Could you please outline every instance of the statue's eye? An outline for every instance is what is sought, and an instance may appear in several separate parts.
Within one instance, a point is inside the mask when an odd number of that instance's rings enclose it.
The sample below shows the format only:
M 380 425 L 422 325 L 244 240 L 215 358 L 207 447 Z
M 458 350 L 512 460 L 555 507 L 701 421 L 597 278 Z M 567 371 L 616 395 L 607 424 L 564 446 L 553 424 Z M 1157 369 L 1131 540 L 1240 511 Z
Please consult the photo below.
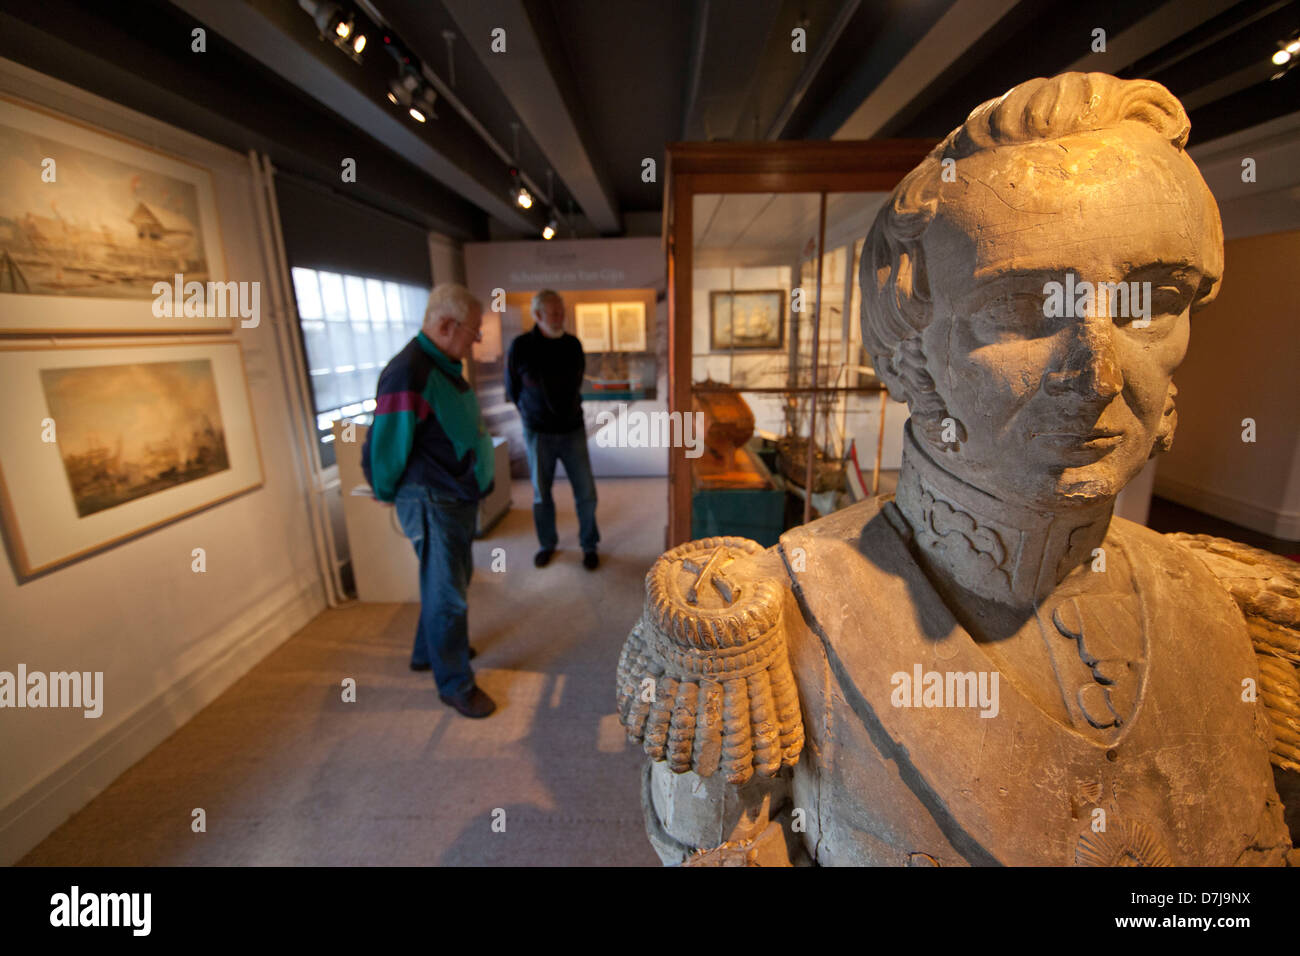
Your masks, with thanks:
M 975 335 L 986 341 L 995 341 L 1015 337 L 1034 336 L 1045 326 L 1043 295 L 1027 292 L 1002 295 L 984 304 L 970 319 Z
M 1188 308 L 1189 296 L 1186 291 L 1176 286 L 1165 285 L 1152 288 L 1150 308 L 1152 317 L 1159 316 L 1172 316 L 1179 315 Z

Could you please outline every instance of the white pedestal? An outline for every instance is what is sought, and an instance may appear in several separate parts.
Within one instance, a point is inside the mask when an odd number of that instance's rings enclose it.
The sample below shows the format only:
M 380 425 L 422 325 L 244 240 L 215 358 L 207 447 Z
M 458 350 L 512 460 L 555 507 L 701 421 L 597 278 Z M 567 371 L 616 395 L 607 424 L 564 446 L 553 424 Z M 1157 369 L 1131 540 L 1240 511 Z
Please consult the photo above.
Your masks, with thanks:
M 369 428 L 357 425 L 354 443 L 338 441 L 339 428 L 336 422 L 336 450 L 345 519 L 358 598 L 362 602 L 389 603 L 419 603 L 418 561 L 410 541 L 401 530 L 394 507 L 375 501 L 361 467 L 360 452 Z M 479 504 L 478 533 L 482 534 L 511 508 L 511 486 L 507 440 L 503 437 L 494 437 L 495 489 Z

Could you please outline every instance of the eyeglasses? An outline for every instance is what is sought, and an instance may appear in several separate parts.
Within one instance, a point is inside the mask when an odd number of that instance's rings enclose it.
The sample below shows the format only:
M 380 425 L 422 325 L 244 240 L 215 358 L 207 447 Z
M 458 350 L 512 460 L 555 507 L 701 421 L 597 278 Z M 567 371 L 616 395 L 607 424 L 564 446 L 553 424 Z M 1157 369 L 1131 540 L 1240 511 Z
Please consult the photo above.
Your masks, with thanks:
M 482 327 L 473 330 L 473 340 L 477 343 L 482 342 L 483 336 Z M 457 325 L 467 329 L 469 328 L 466 322 L 458 322 Z

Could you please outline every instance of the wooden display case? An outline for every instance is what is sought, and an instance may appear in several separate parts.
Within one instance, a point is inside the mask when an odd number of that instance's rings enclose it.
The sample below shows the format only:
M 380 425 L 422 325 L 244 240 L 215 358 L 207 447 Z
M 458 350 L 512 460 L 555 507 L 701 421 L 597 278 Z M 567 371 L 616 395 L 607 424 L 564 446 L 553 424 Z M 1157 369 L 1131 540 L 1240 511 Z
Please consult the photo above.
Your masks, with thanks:
M 690 413 L 694 405 L 693 360 L 698 344 L 694 342 L 695 196 L 709 194 L 816 194 L 820 195 L 819 237 L 815 248 L 819 319 L 812 326 L 820 330 L 820 289 L 826 225 L 826 196 L 830 193 L 861 193 L 888 192 L 934 148 L 933 140 L 885 140 L 877 141 L 801 141 L 762 143 L 670 143 L 667 150 L 664 215 L 664 232 L 667 261 L 669 315 L 668 398 L 670 412 Z M 668 548 L 691 538 L 692 481 L 690 463 L 681 447 L 669 451 Z M 851 386 L 820 386 L 816 371 L 817 331 L 813 331 L 813 372 L 809 390 L 812 410 L 820 392 L 852 390 Z

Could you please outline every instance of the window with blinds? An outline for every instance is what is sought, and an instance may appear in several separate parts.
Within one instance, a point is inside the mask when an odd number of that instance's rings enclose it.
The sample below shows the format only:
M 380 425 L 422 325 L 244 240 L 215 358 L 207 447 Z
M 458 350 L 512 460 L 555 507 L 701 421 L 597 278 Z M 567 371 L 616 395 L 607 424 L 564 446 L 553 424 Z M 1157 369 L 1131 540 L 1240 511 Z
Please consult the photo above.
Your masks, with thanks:
M 294 266 L 291 271 L 313 395 L 322 462 L 326 466 L 334 462 L 332 422 L 341 418 L 359 419 L 374 411 L 377 379 L 384 366 L 421 328 L 429 288 L 381 279 Z

